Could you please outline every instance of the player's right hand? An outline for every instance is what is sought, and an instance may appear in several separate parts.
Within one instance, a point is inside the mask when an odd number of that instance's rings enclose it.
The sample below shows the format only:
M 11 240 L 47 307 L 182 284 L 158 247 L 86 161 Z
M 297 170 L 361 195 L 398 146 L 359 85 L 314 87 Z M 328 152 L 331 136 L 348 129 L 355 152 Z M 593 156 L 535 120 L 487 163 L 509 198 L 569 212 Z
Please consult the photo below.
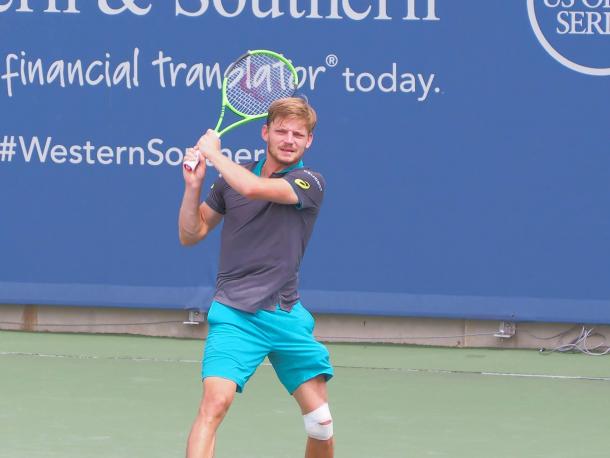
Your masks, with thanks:
M 196 147 L 194 148 L 187 148 L 184 158 L 182 167 L 185 184 L 197 187 L 200 187 L 205 177 L 206 164 L 206 160 Z M 197 159 L 199 156 L 199 162 L 195 169 L 191 170 L 184 166 L 184 162 L 188 161 L 192 161 Z

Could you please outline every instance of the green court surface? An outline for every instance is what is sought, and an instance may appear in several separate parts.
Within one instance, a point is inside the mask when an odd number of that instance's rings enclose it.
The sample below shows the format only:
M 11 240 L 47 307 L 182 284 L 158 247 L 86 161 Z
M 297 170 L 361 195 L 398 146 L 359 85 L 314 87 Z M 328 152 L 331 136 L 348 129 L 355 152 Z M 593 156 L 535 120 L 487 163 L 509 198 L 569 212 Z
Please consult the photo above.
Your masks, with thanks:
M 544 354 L 531 350 L 458 349 L 379 345 L 329 344 L 337 375 L 329 384 L 330 404 L 333 411 L 337 458 L 400 457 L 550 457 L 581 458 L 610 456 L 610 357 L 596 357 L 579 354 Z M 202 392 L 199 375 L 203 341 L 125 336 L 0 332 L 0 458 L 184 457 L 184 444 Z M 217 458 L 302 458 L 305 439 L 301 415 L 293 399 L 287 395 L 267 363 L 259 368 L 242 395 L 238 395 L 218 435 Z

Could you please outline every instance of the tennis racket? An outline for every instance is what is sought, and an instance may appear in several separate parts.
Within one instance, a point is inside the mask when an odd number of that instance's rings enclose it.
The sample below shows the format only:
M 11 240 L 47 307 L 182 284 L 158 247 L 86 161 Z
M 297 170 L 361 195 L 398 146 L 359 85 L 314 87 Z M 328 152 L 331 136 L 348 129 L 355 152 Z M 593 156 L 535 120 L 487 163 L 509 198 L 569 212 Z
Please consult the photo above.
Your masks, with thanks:
M 246 53 L 240 57 L 227 68 L 222 83 L 222 105 L 220 115 L 214 130 L 219 137 L 239 126 L 258 119 L 265 118 L 271 104 L 278 99 L 292 96 L 298 86 L 298 77 L 295 67 L 283 56 L 275 52 L 266 50 L 253 50 Z M 241 118 L 220 130 L 227 108 Z M 189 170 L 195 170 L 200 160 L 198 156 L 196 160 L 184 161 L 184 166 Z

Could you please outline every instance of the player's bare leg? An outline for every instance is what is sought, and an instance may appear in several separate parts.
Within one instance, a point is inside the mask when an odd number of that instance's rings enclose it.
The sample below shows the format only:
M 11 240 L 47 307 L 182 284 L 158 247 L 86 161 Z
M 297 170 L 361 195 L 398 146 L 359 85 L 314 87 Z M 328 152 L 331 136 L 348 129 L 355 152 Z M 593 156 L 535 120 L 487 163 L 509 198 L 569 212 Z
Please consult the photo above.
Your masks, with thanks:
M 321 375 L 309 380 L 298 387 L 293 394 L 301 409 L 302 414 L 305 415 L 317 409 L 328 401 L 325 376 Z M 306 447 L 305 458 L 332 458 L 334 455 L 334 437 L 326 440 L 317 440 L 308 436 Z M 319 424 L 325 425 L 332 423 L 332 419 Z
M 198 414 L 193 424 L 188 440 L 186 458 L 212 458 L 214 454 L 214 449 L 216 433 L 217 429 L 225 416 L 234 398 L 236 389 L 236 384 L 232 381 L 218 377 L 206 377 L 203 382 L 204 390 Z

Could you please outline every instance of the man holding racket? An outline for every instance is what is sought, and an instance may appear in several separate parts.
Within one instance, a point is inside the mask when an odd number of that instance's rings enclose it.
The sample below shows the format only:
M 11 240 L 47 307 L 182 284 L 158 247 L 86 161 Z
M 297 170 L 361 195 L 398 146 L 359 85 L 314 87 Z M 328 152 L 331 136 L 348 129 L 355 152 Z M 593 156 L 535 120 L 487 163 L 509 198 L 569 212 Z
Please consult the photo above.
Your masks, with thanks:
M 199 410 L 188 439 L 187 458 L 213 457 L 216 431 L 232 403 L 236 391 L 240 393 L 251 376 L 267 355 L 283 385 L 301 407 L 307 435 L 306 457 L 333 457 L 333 425 L 328 403 L 326 383 L 334 374 L 327 349 L 313 337 L 314 319 L 300 302 L 297 289 L 299 267 L 322 202 L 325 186 L 324 178 L 318 173 L 305 168 L 301 159 L 312 142 L 316 118 L 315 110 L 303 99 L 291 97 L 275 101 L 269 109 L 266 123 L 262 128 L 262 137 L 267 143 L 267 156 L 259 162 L 240 166 L 221 154 L 220 140 L 214 130 L 209 130 L 187 154 L 184 161 L 192 163 L 199 154 L 202 160 L 195 169 L 184 167 L 185 190 L 179 217 L 179 234 L 182 245 L 193 245 L 204 239 L 224 218 L 216 293 L 208 314 L 209 331 L 206 344 L 202 372 L 204 391 Z M 221 172 L 204 203 L 200 203 L 206 158 Z

